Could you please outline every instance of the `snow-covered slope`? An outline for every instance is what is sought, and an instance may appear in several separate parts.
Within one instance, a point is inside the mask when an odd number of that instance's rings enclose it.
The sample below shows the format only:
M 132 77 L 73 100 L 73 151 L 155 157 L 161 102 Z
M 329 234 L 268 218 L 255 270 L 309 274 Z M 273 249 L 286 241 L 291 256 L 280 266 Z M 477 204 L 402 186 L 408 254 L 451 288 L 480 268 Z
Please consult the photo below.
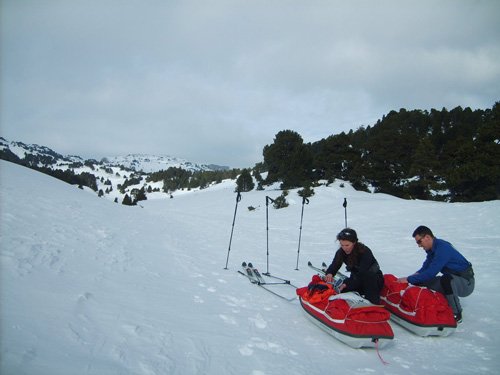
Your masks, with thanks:
M 228 269 L 224 269 L 235 207 L 234 183 L 228 182 L 168 199 L 144 201 L 143 208 L 118 205 L 37 172 L 0 160 L 0 278 L 0 374 L 7 374 L 300 374 L 340 373 L 345 374 L 496 374 L 500 369 L 500 335 L 498 286 L 500 279 L 500 201 L 460 204 L 400 200 L 386 195 L 361 193 L 337 184 L 319 187 L 304 211 L 299 271 L 295 271 L 302 200 L 292 190 L 288 198 L 290 207 L 280 210 L 269 209 L 269 232 L 266 228 L 265 196 L 276 197 L 281 193 L 273 190 L 246 192 L 238 205 Z M 379 353 L 388 364 L 383 364 L 374 350 L 352 350 L 306 320 L 297 301 L 285 302 L 249 282 L 236 272 L 244 259 L 266 270 L 266 233 L 269 237 L 269 271 L 290 278 L 295 285 L 306 285 L 312 274 L 306 265 L 307 259 L 317 263 L 330 260 L 336 247 L 334 236 L 344 225 L 343 197 L 348 201 L 348 223 L 358 231 L 362 241 L 372 248 L 384 272 L 407 276 L 419 267 L 424 255 L 411 238 L 411 232 L 418 224 L 427 224 L 440 236 L 453 242 L 474 265 L 477 277 L 475 294 L 463 300 L 464 321 L 452 336 L 445 338 L 420 338 L 393 324 L 395 335 L 393 344 Z
M 164 192 L 163 180 L 153 181 L 147 181 L 152 172 L 165 171 L 172 167 L 179 168 L 191 172 L 225 170 L 230 168 L 222 166 L 199 164 L 193 163 L 183 159 L 173 157 L 141 154 L 133 154 L 103 158 L 99 161 L 92 159 L 85 160 L 78 156 L 64 156 L 47 147 L 34 144 L 26 144 L 22 142 L 10 141 L 0 137 L 0 158 L 37 169 L 59 170 L 66 172 L 71 172 L 78 176 L 82 174 L 87 174 L 95 177 L 95 184 L 90 184 L 90 179 L 85 178 L 85 185 L 91 187 L 91 191 L 95 188 L 95 193 L 107 199 L 121 203 L 126 195 L 132 196 L 135 190 L 145 189 L 144 193 L 148 199 L 162 199 L 170 197 L 170 193 Z

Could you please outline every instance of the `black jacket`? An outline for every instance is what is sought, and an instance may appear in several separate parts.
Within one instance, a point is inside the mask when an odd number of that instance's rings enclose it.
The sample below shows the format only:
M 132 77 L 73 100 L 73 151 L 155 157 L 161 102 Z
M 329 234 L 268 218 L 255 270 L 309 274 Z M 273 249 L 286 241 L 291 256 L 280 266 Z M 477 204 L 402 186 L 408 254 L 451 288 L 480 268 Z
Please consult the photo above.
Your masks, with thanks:
M 347 271 L 351 272 L 351 278 L 361 277 L 365 274 L 370 273 L 377 273 L 381 270 L 372 252 L 367 246 L 359 242 L 354 245 L 353 251 L 348 255 L 340 248 L 337 251 L 331 264 L 326 271 L 325 273 L 335 275 L 339 271 L 343 264 L 346 264 Z

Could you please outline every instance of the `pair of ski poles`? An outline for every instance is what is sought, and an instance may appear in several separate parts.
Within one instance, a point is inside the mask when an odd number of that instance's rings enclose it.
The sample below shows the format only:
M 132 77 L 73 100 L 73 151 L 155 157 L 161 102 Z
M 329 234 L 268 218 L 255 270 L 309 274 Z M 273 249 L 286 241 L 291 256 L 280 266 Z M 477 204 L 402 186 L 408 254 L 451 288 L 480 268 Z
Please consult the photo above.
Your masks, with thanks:
M 268 207 L 270 202 L 274 204 L 274 199 L 273 199 L 266 195 L 266 271 L 265 275 L 270 275 L 269 270 L 269 220 Z M 228 264 L 232 241 L 238 204 L 241 200 L 241 194 L 238 190 L 236 198 L 236 202 L 231 231 L 227 255 L 225 268 L 223 269 L 228 269 Z M 303 225 L 304 205 L 309 203 L 309 199 L 303 196 L 302 202 L 301 215 L 299 231 L 299 236 L 298 245 L 296 266 L 295 270 L 299 270 L 298 266 L 299 262 L 302 229 Z M 345 197 L 343 204 L 345 215 L 345 227 L 347 227 L 347 200 Z

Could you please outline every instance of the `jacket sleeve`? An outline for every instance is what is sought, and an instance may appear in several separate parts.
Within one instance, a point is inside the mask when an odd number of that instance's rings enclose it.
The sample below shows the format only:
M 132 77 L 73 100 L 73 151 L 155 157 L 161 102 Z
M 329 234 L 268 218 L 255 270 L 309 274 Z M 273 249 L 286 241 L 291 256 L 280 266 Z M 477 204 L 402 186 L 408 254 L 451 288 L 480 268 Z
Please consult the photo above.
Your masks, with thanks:
M 325 273 L 335 275 L 340 269 L 343 263 L 343 258 L 342 254 L 343 252 L 340 248 L 335 254 L 334 259 L 333 259 L 331 264 L 330 265 L 327 269 Z
M 412 284 L 418 284 L 429 280 L 436 276 L 445 266 L 448 262 L 450 257 L 449 251 L 445 247 L 439 246 L 433 250 L 434 254 L 432 256 L 428 256 L 421 269 L 415 274 L 408 277 L 408 282 Z

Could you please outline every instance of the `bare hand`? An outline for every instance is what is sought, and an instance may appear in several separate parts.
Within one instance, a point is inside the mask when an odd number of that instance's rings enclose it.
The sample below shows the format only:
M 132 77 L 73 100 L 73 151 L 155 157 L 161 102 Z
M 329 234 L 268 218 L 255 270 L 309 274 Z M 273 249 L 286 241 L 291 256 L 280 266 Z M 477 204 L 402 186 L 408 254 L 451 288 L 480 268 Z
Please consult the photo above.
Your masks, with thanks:
M 329 283 L 332 283 L 333 281 L 333 275 L 331 274 L 326 274 L 324 278 L 325 281 Z

